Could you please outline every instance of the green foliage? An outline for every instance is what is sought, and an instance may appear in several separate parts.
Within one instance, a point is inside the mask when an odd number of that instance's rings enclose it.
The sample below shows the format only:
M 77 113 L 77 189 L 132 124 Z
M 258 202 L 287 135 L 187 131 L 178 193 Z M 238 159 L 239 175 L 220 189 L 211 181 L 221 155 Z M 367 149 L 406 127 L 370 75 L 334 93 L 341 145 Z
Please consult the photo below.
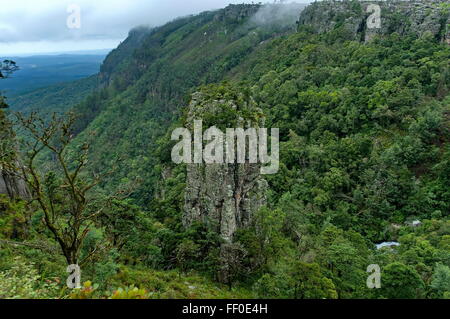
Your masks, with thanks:
M 5 238 L 25 238 L 26 229 L 25 225 L 27 221 L 25 206 L 25 202 L 21 201 L 10 200 L 6 195 L 0 194 L 0 239 Z
M 41 277 L 38 273 L 33 264 L 29 263 L 21 258 L 18 257 L 14 259 L 13 264 L 10 269 L 0 272 L 0 299 L 45 299 L 58 297 L 59 290 L 59 286 L 56 280 L 45 282 L 41 281 Z
M 219 85 L 210 85 L 200 88 L 199 92 L 202 96 L 200 103 L 196 105 L 193 115 L 194 119 L 201 119 L 205 128 L 215 126 L 225 132 L 227 128 L 248 126 L 255 127 L 260 126 L 264 116 L 261 110 L 257 108 L 256 104 L 251 97 L 249 91 L 244 84 L 236 84 L 224 82 Z M 192 125 L 192 123 L 186 123 L 186 125 Z
M 43 118 L 48 119 L 55 112 L 61 114 L 63 114 L 76 105 L 84 101 L 92 92 L 98 84 L 98 80 L 97 76 L 91 76 L 91 77 L 71 82 L 57 84 L 47 87 L 34 90 L 30 92 L 9 97 L 8 101 L 12 110 L 25 113 L 36 112 L 42 115 Z
M 130 287 L 125 289 L 119 288 L 118 290 L 114 291 L 110 299 L 149 299 L 147 291 L 144 289 L 139 289 L 135 287 Z
M 424 283 L 414 268 L 397 262 L 385 266 L 382 272 L 382 283 L 381 292 L 384 297 L 392 299 L 409 299 L 420 298 L 424 287 Z
M 184 272 L 188 269 L 193 269 L 193 262 L 198 259 L 200 253 L 199 249 L 200 247 L 191 240 L 185 238 L 178 246 L 176 252 L 176 256 L 177 264 L 181 271 Z
M 83 284 L 82 288 L 78 288 L 73 290 L 70 294 L 69 297 L 72 299 L 92 299 L 96 295 L 96 291 L 98 287 L 98 285 L 92 285 L 92 282 L 88 281 L 84 283 Z
M 69 299 L 97 299 L 101 298 L 114 299 L 149 299 L 150 295 L 148 293 L 145 289 L 139 289 L 136 287 L 132 286 L 124 288 L 120 288 L 114 291 L 108 296 L 103 296 L 99 290 L 98 292 L 98 285 L 96 284 L 93 285 L 90 281 L 84 283 L 82 288 L 76 289 L 69 295 Z
M 251 294 L 248 290 L 240 288 L 234 288 L 231 290 L 208 279 L 195 273 L 188 273 L 182 274 L 176 271 L 156 271 L 148 269 L 131 268 L 127 267 L 121 267 L 120 272 L 112 278 L 112 284 L 117 284 L 121 286 L 135 287 L 146 290 L 152 299 L 165 298 L 178 298 L 185 299 L 208 298 L 218 299 L 235 298 L 250 298 Z
M 442 264 L 437 264 L 434 271 L 431 284 L 431 288 L 436 289 L 440 295 L 441 293 L 444 297 L 446 293 L 450 292 L 450 267 L 447 266 Z
M 274 275 L 269 273 L 263 275 L 255 284 L 253 288 L 256 297 L 261 298 L 278 298 L 301 299 L 336 299 L 338 295 L 333 281 L 323 275 L 323 270 L 317 263 L 307 263 L 299 261 L 292 261 L 281 269 L 277 270 Z
M 297 299 L 336 299 L 338 295 L 335 289 L 333 281 L 323 276 L 320 269 L 319 265 L 315 264 L 307 264 L 299 261 L 295 267 L 292 276 L 294 291 L 293 297 Z
M 113 171 L 94 196 L 98 198 L 131 184 L 129 199 L 113 201 L 90 228 L 82 256 L 97 247 L 103 251 L 86 266 L 84 275 L 99 285 L 89 284 L 72 294 L 72 298 L 243 298 L 255 296 L 261 298 L 449 298 L 450 236 L 450 162 L 449 136 L 450 48 L 432 38 L 393 34 L 365 43 L 353 41 L 343 26 L 345 19 L 361 13 L 361 4 L 353 0 L 349 5 L 350 11 L 338 17 L 336 28 L 327 34 L 316 34 L 303 28 L 294 33 L 285 28 L 253 26 L 247 17 L 239 21 L 228 18 L 224 11 L 211 12 L 176 20 L 158 28 L 133 30 L 126 41 L 109 55 L 102 67 L 102 87 L 77 106 L 80 116 L 76 126 L 74 148 L 92 140 L 88 165 L 91 172 Z M 267 206 L 255 213 L 249 224 L 238 230 L 232 242 L 224 243 L 212 225 L 197 223 L 186 229 L 182 223 L 186 166 L 174 166 L 170 159 L 170 132 L 186 122 L 184 111 L 192 92 L 202 93 L 205 103 L 198 106 L 206 126 L 231 127 L 243 118 L 259 124 L 264 118 L 266 127 L 280 128 L 280 172 L 266 177 L 269 186 Z M 3 236 L 10 236 L 14 218 L 21 217 L 22 204 L 2 200 L 0 204 L 7 213 L 0 216 Z M 382 271 L 380 290 L 368 290 L 366 267 L 378 263 Z M 28 259 L 37 259 L 42 272 L 56 272 L 58 261 L 45 264 L 45 254 L 25 252 Z M 36 211 L 31 221 L 33 237 L 42 235 L 53 241 L 38 225 L 43 215 Z M 375 243 L 395 240 L 401 244 L 397 248 L 375 250 Z M 40 98 L 48 93 L 37 93 L 36 98 L 60 108 L 60 98 Z M 49 191 L 58 177 L 49 173 L 45 184 Z M 235 101 L 236 105 L 218 103 L 221 109 L 212 109 L 220 100 Z M 420 227 L 409 226 L 411 220 L 421 220 Z

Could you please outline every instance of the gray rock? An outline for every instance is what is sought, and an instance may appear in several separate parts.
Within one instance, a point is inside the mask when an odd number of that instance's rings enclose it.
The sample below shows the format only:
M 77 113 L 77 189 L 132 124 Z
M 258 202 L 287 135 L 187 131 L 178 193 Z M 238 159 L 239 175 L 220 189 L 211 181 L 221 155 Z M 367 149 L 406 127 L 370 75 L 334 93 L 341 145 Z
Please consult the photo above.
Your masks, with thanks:
M 225 8 L 218 13 L 214 18 L 215 20 L 224 21 L 240 21 L 253 15 L 260 9 L 261 5 L 257 4 L 230 4 Z
M 419 36 L 431 35 L 442 42 L 450 44 L 450 10 L 447 0 L 379 1 L 362 1 L 358 2 L 345 0 L 347 1 L 324 1 L 312 3 L 301 13 L 299 21 L 299 26 L 308 26 L 318 33 L 328 32 L 341 27 L 348 35 L 349 39 L 365 41 L 369 41 L 378 35 L 397 33 L 400 35 L 415 34 Z M 381 9 L 381 24 L 380 28 L 368 28 L 367 21 L 372 12 L 367 12 L 368 6 L 374 4 L 379 5 Z
M 232 241 L 233 236 L 237 229 L 246 225 L 250 221 L 253 214 L 256 210 L 263 206 L 266 200 L 265 195 L 267 184 L 260 176 L 260 165 L 252 164 L 189 164 L 187 168 L 187 182 L 183 220 L 185 227 L 191 224 L 195 221 L 205 222 L 215 229 L 226 241 Z
M 19 198 L 24 199 L 29 199 L 30 195 L 29 191 L 24 180 L 4 170 L 0 170 L 0 194 L 8 195 L 11 199 L 15 199 Z
M 18 177 L 17 171 L 20 171 L 19 166 L 20 166 L 17 155 L 17 148 L 14 134 L 12 129 L 12 125 L 6 117 L 2 110 L 0 110 L 0 194 L 8 195 L 11 199 L 16 198 L 28 199 L 30 195 L 24 180 Z
M 250 222 L 253 215 L 258 209 L 266 203 L 266 192 L 269 184 L 260 176 L 260 164 L 241 163 L 234 164 L 187 164 L 187 174 L 183 220 L 183 225 L 188 226 L 196 221 L 206 223 L 212 229 L 221 235 L 225 241 L 231 242 L 236 231 Z M 213 113 L 221 112 L 223 104 L 234 109 L 243 108 L 233 101 L 219 100 L 206 101 L 201 93 L 194 93 L 189 108 L 187 126 L 196 119 L 202 119 L 204 112 Z M 243 106 L 258 111 L 254 103 Z M 247 121 L 240 117 L 238 126 Z

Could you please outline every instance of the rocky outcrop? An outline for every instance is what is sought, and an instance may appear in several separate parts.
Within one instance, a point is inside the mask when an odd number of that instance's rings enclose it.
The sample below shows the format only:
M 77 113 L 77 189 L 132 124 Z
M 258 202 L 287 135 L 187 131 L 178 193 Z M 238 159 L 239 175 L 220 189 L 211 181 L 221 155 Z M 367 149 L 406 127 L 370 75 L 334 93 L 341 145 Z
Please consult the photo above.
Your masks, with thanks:
M 267 188 L 267 183 L 260 176 L 259 166 L 248 164 L 208 164 L 203 167 L 202 164 L 189 164 L 187 170 L 187 182 L 184 213 L 184 221 L 185 225 L 189 225 L 196 221 L 205 222 L 217 232 L 227 241 L 232 241 L 233 236 L 237 229 L 244 227 L 251 220 L 252 214 L 265 204 L 265 192 Z
M 262 5 L 256 4 L 230 4 L 225 8 L 221 10 L 214 16 L 214 20 L 219 21 L 231 22 L 235 23 L 243 20 L 253 15 L 258 12 Z
M 210 228 L 219 233 L 225 241 L 231 242 L 236 230 L 248 224 L 251 220 L 252 216 L 266 201 L 267 182 L 260 176 L 260 164 L 241 163 L 243 164 L 206 164 L 187 164 L 187 175 L 183 221 L 184 225 L 188 226 L 197 221 L 208 224 Z M 188 128 L 192 128 L 191 124 L 194 120 L 205 119 L 205 126 L 213 123 L 207 124 L 206 118 L 213 116 L 220 118 L 225 109 L 238 111 L 245 108 L 247 113 L 251 110 L 259 111 L 252 102 L 241 105 L 234 100 L 220 99 L 211 99 L 200 93 L 195 93 L 190 104 L 186 123 Z M 239 116 L 235 127 L 243 127 L 245 122 L 250 122 Z
M 395 32 L 401 35 L 414 34 L 421 36 L 428 34 L 440 41 L 445 42 L 450 44 L 450 6 L 448 0 L 386 1 L 349 1 L 326 1 L 316 2 L 308 6 L 301 14 L 299 21 L 299 26 L 308 26 L 319 33 L 328 32 L 339 28 L 347 33 L 350 38 L 365 41 L 369 41 L 377 35 L 389 34 Z M 378 25 L 371 23 L 376 15 L 374 5 L 379 6 L 380 10 L 380 24 Z
M 27 199 L 30 197 L 28 189 L 24 180 L 19 177 L 14 171 L 14 167 L 19 167 L 19 163 L 17 160 L 17 155 L 15 149 L 15 143 L 14 134 L 10 123 L 1 109 L 0 111 L 0 194 L 6 195 L 12 199 L 22 198 L 23 199 Z
M 24 180 L 4 170 L 0 170 L 0 194 L 6 195 L 12 199 L 28 199 L 30 196 L 28 189 Z

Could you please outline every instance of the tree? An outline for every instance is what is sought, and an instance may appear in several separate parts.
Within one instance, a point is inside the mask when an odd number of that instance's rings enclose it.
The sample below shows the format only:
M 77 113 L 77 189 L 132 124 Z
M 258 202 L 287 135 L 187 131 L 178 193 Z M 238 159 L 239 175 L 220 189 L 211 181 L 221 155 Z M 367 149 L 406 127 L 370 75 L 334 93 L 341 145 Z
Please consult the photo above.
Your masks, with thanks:
M 450 291 L 450 269 L 448 266 L 441 264 L 437 264 L 435 268 L 435 270 L 432 277 L 431 287 L 436 290 L 437 290 L 441 297 L 442 296 L 447 292 L 448 294 Z
M 4 96 L 0 95 L 0 153 L 0 157 L 4 162 L 6 159 L 10 160 L 11 154 L 13 152 L 13 148 L 11 146 L 11 140 L 13 136 L 11 125 L 10 121 L 6 117 L 1 109 L 9 108 L 6 102 Z M 14 72 L 19 70 L 14 61 L 6 60 L 4 62 L 0 62 L 0 79 L 5 79 Z
M 340 298 L 363 297 L 365 292 L 366 275 L 365 270 L 368 264 L 366 257 L 367 253 L 367 247 L 365 247 L 363 238 L 357 233 L 350 231 L 345 232 L 333 226 L 328 226 L 321 235 L 321 246 L 318 251 L 320 264 L 322 268 L 327 270 L 326 276 L 333 280 L 337 292 Z
M 199 245 L 195 244 L 192 240 L 184 239 L 178 246 L 176 250 L 176 261 L 178 266 L 180 270 L 184 273 L 193 266 L 193 262 L 199 257 L 200 253 Z
M 265 207 L 256 212 L 253 218 L 250 227 L 238 230 L 235 235 L 235 241 L 241 243 L 247 252 L 246 259 L 252 271 L 257 271 L 262 270 L 272 262 L 277 261 L 280 255 L 289 244 L 283 236 L 282 231 L 286 218 L 284 213 L 280 210 L 270 210 Z
M 104 202 L 106 206 L 102 213 L 99 216 L 98 223 L 104 230 L 104 232 L 111 244 L 120 251 L 126 246 L 131 246 L 133 240 L 139 241 L 136 237 L 140 227 L 144 228 L 148 226 L 143 218 L 142 213 L 139 207 L 132 204 L 130 200 L 114 199 L 110 200 L 105 198 Z
M 0 96 L 0 109 L 4 109 L 9 107 L 8 106 L 5 100 L 4 96 Z
M 25 142 L 28 151 L 25 157 L 25 166 L 21 167 L 22 175 L 30 189 L 32 193 L 32 202 L 36 202 L 43 215 L 44 224 L 58 243 L 68 264 L 78 264 L 83 242 L 94 223 L 97 216 L 102 213 L 104 206 L 98 204 L 90 194 L 100 180 L 99 175 L 88 178 L 83 175 L 88 161 L 89 144 L 85 143 L 80 146 L 69 147 L 73 139 L 72 126 L 76 117 L 72 114 L 58 118 L 55 113 L 48 125 L 33 112 L 28 118 L 20 114 L 17 115 L 19 122 L 29 136 L 29 142 Z M 48 153 L 54 161 L 54 169 L 46 171 L 37 165 L 38 157 Z M 85 261 L 96 251 L 95 247 L 81 263 Z
M 5 60 L 2 62 L 0 62 L 0 79 L 6 78 L 16 71 L 20 69 L 19 68 L 14 61 L 9 60 Z
M 332 280 L 323 276 L 319 265 L 315 263 L 311 264 L 301 262 L 297 262 L 291 275 L 294 282 L 294 286 L 293 297 L 296 299 L 336 299 L 338 295 Z
M 11 75 L 11 74 L 16 71 L 20 69 L 19 68 L 14 61 L 9 60 L 5 60 L 2 62 L 0 62 L 0 79 L 4 79 Z M 5 97 L 0 95 L 0 109 L 9 107 L 8 106 L 4 98 Z
M 273 270 L 273 274 L 266 273 L 256 282 L 253 288 L 258 298 L 282 298 L 305 299 L 336 299 L 338 296 L 335 285 L 332 280 L 326 277 L 323 273 L 323 269 L 316 263 L 308 263 L 288 258 L 279 263 Z
M 229 288 L 231 289 L 233 283 L 247 271 L 243 263 L 243 261 L 247 255 L 247 252 L 243 246 L 239 243 L 226 243 L 221 246 L 220 258 L 219 262 L 221 266 L 219 273 L 219 280 L 223 283 L 228 284 Z
M 424 285 L 422 280 L 415 269 L 402 263 L 394 262 L 383 268 L 381 279 L 381 292 L 384 297 L 392 299 L 409 299 L 420 298 L 422 289 L 423 291 Z
M 26 216 L 25 203 L 22 201 L 13 201 L 8 197 L 6 195 L 0 194 L 0 239 L 5 238 L 12 239 L 25 237 L 25 235 L 27 228 L 24 226 L 26 222 Z

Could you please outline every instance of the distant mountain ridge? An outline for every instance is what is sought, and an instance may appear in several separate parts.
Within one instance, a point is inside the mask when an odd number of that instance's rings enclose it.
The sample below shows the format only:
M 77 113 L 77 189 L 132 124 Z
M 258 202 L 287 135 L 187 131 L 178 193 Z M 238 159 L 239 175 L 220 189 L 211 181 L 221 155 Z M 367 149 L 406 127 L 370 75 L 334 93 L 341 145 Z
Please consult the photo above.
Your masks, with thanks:
M 59 83 L 67 82 L 86 78 L 99 72 L 101 63 L 102 63 L 106 55 L 86 55 L 65 54 L 61 55 L 41 55 L 26 57 L 7 58 L 14 60 L 21 69 L 13 74 L 8 80 L 0 82 L 0 91 L 5 95 L 10 97 L 32 91 L 36 89 Z
M 9 54 L 7 55 L 8 59 L 11 59 L 27 57 L 46 56 L 67 55 L 107 55 L 113 48 L 109 49 L 105 49 L 83 50 L 66 51 L 44 52 L 36 52 Z M 3 59 L 4 57 L 0 58 Z

